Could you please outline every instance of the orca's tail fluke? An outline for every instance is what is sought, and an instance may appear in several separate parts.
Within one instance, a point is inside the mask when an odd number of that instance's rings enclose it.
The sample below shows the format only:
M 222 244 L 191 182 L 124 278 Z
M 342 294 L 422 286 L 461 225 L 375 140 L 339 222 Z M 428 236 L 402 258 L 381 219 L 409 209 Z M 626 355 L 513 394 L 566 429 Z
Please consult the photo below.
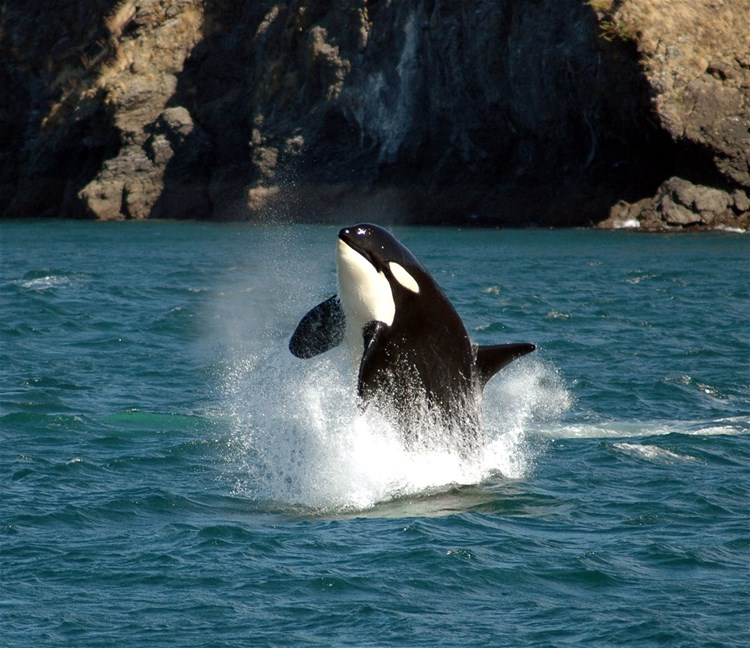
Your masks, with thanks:
M 513 343 L 507 344 L 484 346 L 477 346 L 475 352 L 475 360 L 476 374 L 479 385 L 483 388 L 486 384 L 496 373 L 516 359 L 535 350 L 536 346 L 530 343 Z

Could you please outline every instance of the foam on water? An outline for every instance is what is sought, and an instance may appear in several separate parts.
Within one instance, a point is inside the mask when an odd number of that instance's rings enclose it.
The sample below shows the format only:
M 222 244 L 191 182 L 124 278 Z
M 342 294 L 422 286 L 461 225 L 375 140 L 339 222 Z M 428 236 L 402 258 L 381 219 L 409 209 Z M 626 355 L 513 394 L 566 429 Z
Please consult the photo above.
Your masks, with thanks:
M 485 387 L 483 405 L 486 444 L 483 454 L 483 473 L 498 471 L 508 477 L 519 478 L 528 474 L 538 453 L 544 445 L 539 443 L 537 435 L 529 435 L 533 425 L 544 425 L 557 420 L 573 405 L 573 399 L 557 369 L 537 356 L 531 354 L 506 368 Z
M 686 461 L 698 461 L 694 456 L 679 454 L 665 448 L 650 444 L 641 444 L 621 442 L 612 445 L 617 450 L 631 456 L 648 461 L 670 463 Z
M 25 290 L 40 293 L 61 288 L 76 287 L 91 277 L 88 273 L 70 272 L 59 270 L 52 270 L 44 269 L 42 270 L 34 270 L 26 272 L 22 278 L 14 279 L 8 281 L 8 285 L 15 285 Z
M 499 473 L 508 478 L 521 478 L 528 473 L 542 444 L 530 442 L 527 433 L 530 422 L 557 417 L 569 407 L 571 399 L 556 371 L 541 361 L 520 361 L 515 369 L 508 369 L 485 394 L 485 444 L 478 458 L 466 460 L 457 449 L 444 447 L 438 430 L 420 430 L 420 437 L 428 440 L 415 448 L 405 448 L 399 434 L 388 422 L 370 410 L 361 412 L 355 393 L 356 379 L 342 347 L 311 361 L 297 361 L 283 351 L 272 353 L 247 352 L 228 370 L 226 384 L 227 401 L 233 428 L 230 459 L 235 468 L 235 490 L 256 499 L 280 505 L 300 505 L 317 509 L 366 509 L 381 501 L 412 494 L 428 492 L 456 484 L 474 484 Z
M 607 439 L 638 438 L 676 434 L 682 434 L 690 436 L 734 436 L 750 434 L 750 419 L 743 417 L 731 417 L 712 421 L 607 421 L 587 423 L 553 423 L 548 425 L 532 427 L 534 434 L 555 439 L 583 439 L 598 438 Z

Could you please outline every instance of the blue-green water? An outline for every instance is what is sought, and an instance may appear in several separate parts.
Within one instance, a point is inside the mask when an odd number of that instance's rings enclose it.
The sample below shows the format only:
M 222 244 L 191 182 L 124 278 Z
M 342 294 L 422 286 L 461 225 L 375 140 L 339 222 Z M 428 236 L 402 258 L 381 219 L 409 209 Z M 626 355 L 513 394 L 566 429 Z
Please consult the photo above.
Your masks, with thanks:
M 358 414 L 347 358 L 339 349 L 307 363 L 291 357 L 285 343 L 302 313 L 333 291 L 336 228 L 158 223 L 0 223 L 0 644 L 11 646 L 173 646 L 328 645 L 385 646 L 748 646 L 750 638 L 750 238 L 739 234 L 657 235 L 592 231 L 471 231 L 400 228 L 395 232 L 436 275 L 478 342 L 534 341 L 539 350 L 500 373 L 488 386 L 485 405 L 486 449 L 471 466 L 439 448 L 406 452 L 388 430 Z

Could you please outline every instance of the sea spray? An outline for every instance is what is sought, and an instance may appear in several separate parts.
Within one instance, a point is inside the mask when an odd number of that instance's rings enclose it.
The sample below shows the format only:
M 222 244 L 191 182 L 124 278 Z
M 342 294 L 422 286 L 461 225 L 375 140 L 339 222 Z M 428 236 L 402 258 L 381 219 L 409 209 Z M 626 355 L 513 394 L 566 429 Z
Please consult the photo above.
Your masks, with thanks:
M 555 369 L 541 361 L 523 361 L 494 380 L 485 393 L 485 442 L 479 456 L 469 460 L 456 448 L 446 448 L 435 429 L 419 430 L 422 441 L 418 447 L 405 447 L 398 432 L 372 408 L 362 412 L 356 397 L 356 378 L 341 347 L 313 361 L 294 361 L 283 348 L 263 353 L 256 351 L 239 358 L 227 372 L 225 391 L 232 428 L 230 459 L 236 470 L 236 492 L 279 506 L 298 506 L 326 510 L 363 510 L 383 500 L 430 491 L 451 485 L 476 484 L 498 473 L 511 479 L 523 478 L 531 469 L 543 442 L 529 442 L 528 427 L 534 421 L 559 417 L 570 405 L 571 399 Z M 435 442 L 424 441 L 434 434 Z
M 335 282 L 332 251 L 329 267 L 318 259 L 282 254 L 295 237 L 288 228 L 268 229 L 262 255 L 254 257 L 246 273 L 236 268 L 230 287 L 217 297 L 217 335 L 227 340 L 223 386 L 225 406 L 232 430 L 227 460 L 237 492 L 273 507 L 301 506 L 318 510 L 363 510 L 385 500 L 433 491 L 452 485 L 477 484 L 497 474 L 513 479 L 526 477 L 545 442 L 528 436 L 529 428 L 534 422 L 556 420 L 570 407 L 572 400 L 555 367 L 535 357 L 521 359 L 491 380 L 484 391 L 483 444 L 479 454 L 468 459 L 461 449 L 444 444 L 445 436 L 425 416 L 414 436 L 420 443 L 406 447 L 398 431 L 372 407 L 363 412 L 356 395 L 357 377 L 343 346 L 311 360 L 296 360 L 285 347 L 293 327 L 310 303 L 326 295 L 325 284 Z M 257 283 L 257 271 L 263 269 L 263 282 Z
M 537 455 L 542 452 L 546 444 L 538 434 L 532 434 L 532 428 L 557 421 L 572 407 L 574 400 L 557 368 L 537 355 L 525 358 L 506 368 L 485 387 L 483 399 L 483 413 L 485 444 L 482 461 L 485 474 L 495 470 L 510 478 L 522 478 L 528 474 Z

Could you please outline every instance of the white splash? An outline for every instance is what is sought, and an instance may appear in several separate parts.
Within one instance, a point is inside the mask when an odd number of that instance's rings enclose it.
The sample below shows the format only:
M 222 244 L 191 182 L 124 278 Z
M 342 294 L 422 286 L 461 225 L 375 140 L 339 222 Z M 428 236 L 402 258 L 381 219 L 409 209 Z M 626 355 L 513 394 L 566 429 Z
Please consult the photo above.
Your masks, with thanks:
M 522 478 L 532 469 L 534 458 L 544 444 L 529 440 L 526 429 L 531 421 L 557 417 L 570 406 L 571 399 L 554 369 L 539 361 L 522 361 L 491 382 L 485 394 L 485 445 L 479 457 L 469 462 L 456 449 L 446 449 L 437 442 L 421 444 L 418 449 L 405 449 L 398 432 L 376 414 L 359 410 L 355 392 L 356 378 L 341 347 L 308 362 L 291 358 L 281 341 L 281 351 L 263 356 L 250 353 L 233 365 L 226 378 L 226 393 L 233 431 L 229 460 L 235 467 L 235 490 L 251 498 L 284 506 L 299 505 L 316 509 L 333 510 L 368 509 L 381 501 L 456 484 L 474 484 L 499 473 L 509 478 Z
M 566 388 L 560 375 L 554 367 L 535 356 L 528 356 L 506 368 L 485 387 L 483 406 L 486 444 L 483 464 L 485 472 L 499 471 L 507 477 L 520 478 L 528 474 L 537 455 L 544 446 L 538 434 L 530 434 L 534 426 L 557 420 L 573 405 L 573 398 Z
M 637 229 L 641 227 L 640 222 L 634 218 L 628 219 L 622 219 L 616 220 L 612 222 L 612 227 L 615 229 Z
M 548 440 L 528 431 L 542 421 L 555 420 L 571 406 L 571 399 L 555 369 L 534 356 L 526 356 L 503 370 L 485 388 L 484 407 L 485 444 L 478 458 L 466 460 L 457 448 L 441 447 L 439 433 L 434 444 L 421 444 L 417 449 L 405 449 L 399 434 L 381 416 L 360 410 L 356 394 L 356 371 L 348 361 L 345 344 L 311 360 L 296 360 L 287 349 L 288 338 L 303 313 L 315 304 L 310 295 L 323 299 L 333 293 L 320 292 L 320 286 L 335 280 L 332 267 L 324 268 L 319 259 L 298 258 L 281 252 L 290 247 L 290 231 L 271 236 L 246 271 L 232 269 L 225 289 L 218 292 L 210 312 L 210 326 L 227 347 L 222 383 L 223 399 L 222 414 L 228 418 L 231 432 L 226 454 L 226 471 L 237 493 L 273 507 L 302 507 L 335 511 L 367 509 L 382 501 L 437 490 L 449 485 L 475 484 L 499 474 L 512 479 L 526 477 Z M 257 269 L 264 270 L 259 281 Z

